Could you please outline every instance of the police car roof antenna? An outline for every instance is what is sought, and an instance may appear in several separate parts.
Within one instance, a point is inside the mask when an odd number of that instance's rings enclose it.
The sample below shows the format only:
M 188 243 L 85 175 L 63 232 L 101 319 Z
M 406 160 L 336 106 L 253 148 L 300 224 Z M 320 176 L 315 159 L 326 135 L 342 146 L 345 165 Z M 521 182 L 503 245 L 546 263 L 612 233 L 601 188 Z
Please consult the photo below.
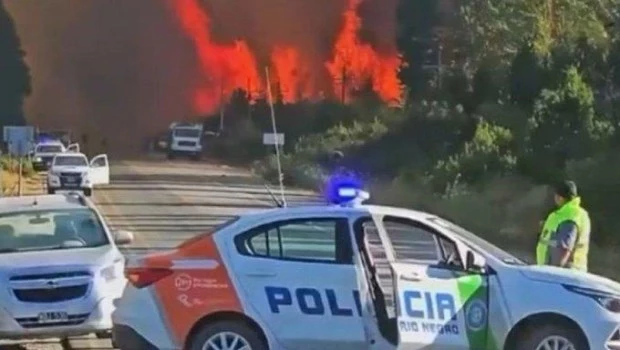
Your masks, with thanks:
M 278 139 L 274 144 L 276 154 L 276 158 L 281 199 L 281 207 L 286 207 L 287 205 L 285 197 L 284 184 L 283 185 L 284 176 L 282 172 L 279 144 Z M 265 70 L 267 86 L 268 99 L 270 107 L 272 127 L 272 131 L 276 139 L 277 137 L 277 133 L 275 117 L 275 112 L 273 102 L 273 97 L 271 88 L 269 72 L 269 68 L 265 66 Z
M 265 187 L 267 191 L 271 198 L 279 209 L 285 206 L 280 200 L 278 200 L 267 184 L 264 184 Z

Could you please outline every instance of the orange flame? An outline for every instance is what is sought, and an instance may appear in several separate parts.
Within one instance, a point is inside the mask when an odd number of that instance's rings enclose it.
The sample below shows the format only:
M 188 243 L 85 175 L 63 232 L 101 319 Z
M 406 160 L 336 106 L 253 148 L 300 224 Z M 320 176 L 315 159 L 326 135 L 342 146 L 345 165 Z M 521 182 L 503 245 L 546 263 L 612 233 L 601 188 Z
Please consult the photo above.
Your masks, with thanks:
M 227 100 L 236 89 L 246 89 L 250 86 L 257 90 L 261 90 L 261 81 L 254 56 L 245 41 L 237 40 L 231 45 L 224 45 L 213 42 L 210 33 L 210 20 L 206 13 L 197 0 L 171 0 L 176 14 L 184 31 L 194 43 L 202 74 L 205 79 L 204 84 L 195 92 L 194 103 L 198 113 L 208 113 L 216 109 L 222 102 Z
M 298 50 L 293 47 L 287 46 L 279 46 L 274 48 L 271 58 L 272 64 L 283 103 L 293 103 L 302 99 L 310 99 L 316 95 L 311 85 L 310 72 L 307 66 L 303 60 Z
M 209 113 L 228 100 L 235 89 L 251 90 L 251 98 L 255 99 L 264 92 L 265 81 L 257 68 L 257 62 L 253 53 L 245 41 L 239 40 L 227 45 L 215 42 L 211 37 L 209 16 L 198 0 L 170 0 L 184 32 L 193 42 L 203 79 L 194 96 L 194 107 L 198 113 Z M 343 22 L 342 28 L 337 36 L 331 59 L 323 64 L 331 78 L 330 84 L 333 89 L 330 95 L 348 99 L 355 92 L 369 85 L 380 98 L 391 104 L 399 103 L 401 99 L 402 89 L 397 73 L 402 61 L 395 52 L 387 54 L 376 52 L 370 44 L 363 43 L 358 35 L 362 25 L 362 21 L 357 12 L 361 0 L 348 0 L 348 5 L 342 16 Z M 302 99 L 322 98 L 325 93 L 315 86 L 317 74 L 309 69 L 309 62 L 301 55 L 299 47 L 278 45 L 273 47 L 270 59 L 273 73 L 274 87 L 285 103 L 292 103 Z
M 374 91 L 386 102 L 397 103 L 401 100 L 402 88 L 397 74 L 401 61 L 397 55 L 383 56 L 378 54 L 371 45 L 362 43 L 359 37 L 362 21 L 356 12 L 362 0 L 349 0 L 347 8 L 343 14 L 343 26 L 335 43 L 332 60 L 325 64 L 333 80 L 333 87 L 336 93 L 344 94 L 343 98 L 349 98 L 352 92 L 362 89 L 364 85 L 370 82 Z

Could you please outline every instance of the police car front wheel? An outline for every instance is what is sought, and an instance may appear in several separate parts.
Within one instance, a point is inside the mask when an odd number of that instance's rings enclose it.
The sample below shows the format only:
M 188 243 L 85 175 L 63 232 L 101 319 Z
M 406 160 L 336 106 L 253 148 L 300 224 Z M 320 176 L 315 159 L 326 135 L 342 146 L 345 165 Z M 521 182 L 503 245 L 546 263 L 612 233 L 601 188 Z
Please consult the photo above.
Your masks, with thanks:
M 542 326 L 532 327 L 523 334 L 523 338 L 519 341 L 517 341 L 517 350 L 546 350 L 551 349 L 574 350 L 589 350 L 589 347 L 585 338 L 578 331 L 557 325 L 550 324 Z
M 268 349 L 257 332 L 249 326 L 239 322 L 223 321 L 212 323 L 205 325 L 193 338 L 189 350 L 266 350 Z

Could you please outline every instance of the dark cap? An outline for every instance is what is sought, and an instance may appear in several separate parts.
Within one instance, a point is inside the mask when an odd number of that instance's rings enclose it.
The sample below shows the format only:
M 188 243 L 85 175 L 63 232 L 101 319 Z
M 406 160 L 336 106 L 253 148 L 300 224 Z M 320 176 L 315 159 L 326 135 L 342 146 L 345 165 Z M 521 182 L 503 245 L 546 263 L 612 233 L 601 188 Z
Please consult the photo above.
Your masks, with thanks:
M 555 188 L 555 194 L 556 194 L 566 199 L 571 199 L 577 196 L 578 196 L 578 194 L 577 185 L 572 181 L 566 181 L 559 183 Z

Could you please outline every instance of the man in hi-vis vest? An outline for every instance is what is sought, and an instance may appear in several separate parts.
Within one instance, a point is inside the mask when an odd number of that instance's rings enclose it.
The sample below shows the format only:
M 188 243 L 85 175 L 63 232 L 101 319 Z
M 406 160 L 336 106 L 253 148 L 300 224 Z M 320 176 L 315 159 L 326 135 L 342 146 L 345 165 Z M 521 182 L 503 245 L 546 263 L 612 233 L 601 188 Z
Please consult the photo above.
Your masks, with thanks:
M 578 195 L 576 183 L 570 181 L 566 181 L 556 186 L 554 198 L 557 208 L 549 214 L 543 225 L 536 249 L 536 261 L 538 265 L 551 265 L 587 271 L 589 246 L 591 226 L 588 212 L 581 207 L 581 200 Z

